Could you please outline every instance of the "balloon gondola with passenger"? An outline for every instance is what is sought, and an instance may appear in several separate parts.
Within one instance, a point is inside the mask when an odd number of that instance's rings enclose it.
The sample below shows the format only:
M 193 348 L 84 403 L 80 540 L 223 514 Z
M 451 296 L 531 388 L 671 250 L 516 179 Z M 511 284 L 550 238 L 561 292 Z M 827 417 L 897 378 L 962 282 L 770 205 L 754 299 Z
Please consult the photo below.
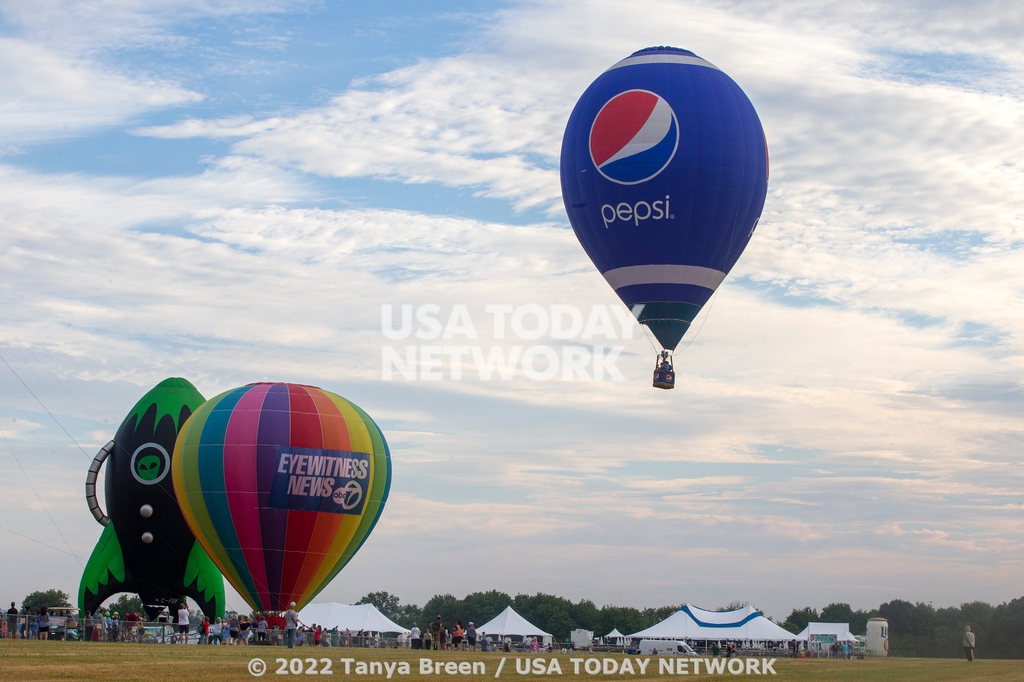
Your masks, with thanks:
M 642 49 L 611 67 L 588 87 L 572 112 L 564 135 L 561 153 L 562 194 L 569 220 L 585 251 L 623 302 L 660 345 L 654 380 L 656 388 L 672 389 L 676 378 L 671 355 L 703 306 L 708 302 L 742 253 L 755 230 L 767 193 L 768 161 L 765 135 L 752 104 L 736 83 L 717 67 L 689 51 L 668 47 Z

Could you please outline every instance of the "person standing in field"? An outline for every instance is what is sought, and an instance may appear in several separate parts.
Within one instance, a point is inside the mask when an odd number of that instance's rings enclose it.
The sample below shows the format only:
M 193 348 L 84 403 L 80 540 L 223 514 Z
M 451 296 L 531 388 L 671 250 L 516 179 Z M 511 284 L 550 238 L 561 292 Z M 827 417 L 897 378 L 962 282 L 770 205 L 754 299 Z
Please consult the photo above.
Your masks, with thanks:
M 189 613 L 185 603 L 181 602 L 177 611 L 178 637 L 180 644 L 187 644 L 187 640 L 189 631 Z
M 452 650 L 460 650 L 464 632 L 461 620 L 457 620 L 457 622 L 451 633 Z
M 229 622 L 229 633 L 232 645 L 238 645 L 240 626 L 240 622 L 237 614 L 232 616 Z
M 443 646 L 442 638 L 444 629 L 440 614 L 430 625 L 430 630 L 432 634 L 433 646 L 434 650 L 440 650 Z
M 974 654 L 976 639 L 975 634 L 971 626 L 965 626 L 965 631 L 963 639 L 963 644 L 967 660 L 970 661 L 974 661 Z
M 50 617 L 48 613 L 48 608 L 45 606 L 41 608 L 37 621 L 38 623 L 38 639 L 45 640 L 49 639 L 50 621 Z
M 293 648 L 295 640 L 296 629 L 298 621 L 298 616 L 295 610 L 296 603 L 291 601 L 289 609 L 284 614 L 286 629 L 286 642 L 289 649 Z
M 474 622 L 470 621 L 467 628 L 465 632 L 466 639 L 468 644 L 471 651 L 476 651 L 477 635 L 476 630 L 474 626 Z
M 222 623 L 220 645 L 228 645 L 232 643 L 230 632 L 230 623 L 229 619 L 225 617 Z
M 410 634 L 411 650 L 419 650 L 421 643 L 421 632 L 419 628 L 414 621 Z
M 8 624 L 7 637 L 11 639 L 16 639 L 18 632 L 18 611 L 16 607 L 15 602 L 11 602 L 11 606 L 7 613 L 7 622 Z

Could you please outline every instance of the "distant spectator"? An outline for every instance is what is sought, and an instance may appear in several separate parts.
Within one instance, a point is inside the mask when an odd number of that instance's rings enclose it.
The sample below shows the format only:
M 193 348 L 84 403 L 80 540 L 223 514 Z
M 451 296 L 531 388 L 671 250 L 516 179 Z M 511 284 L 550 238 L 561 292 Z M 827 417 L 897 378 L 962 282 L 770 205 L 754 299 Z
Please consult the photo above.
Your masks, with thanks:
M 229 619 L 225 618 L 222 622 L 221 637 L 220 641 L 221 645 L 227 645 L 231 644 L 231 640 L 230 625 Z
M 7 625 L 8 623 L 7 638 L 16 639 L 18 634 L 18 610 L 16 607 L 15 602 L 11 602 L 11 606 L 7 613 Z
M 974 661 L 975 657 L 974 653 L 976 640 L 975 634 L 971 626 L 965 626 L 965 631 L 963 639 L 963 644 L 967 660 L 970 661 Z
M 189 620 L 189 612 L 185 602 L 181 602 L 177 611 L 178 637 L 180 644 L 187 644 L 190 623 Z
M 229 621 L 229 633 L 231 640 L 231 644 L 238 645 L 240 633 L 240 622 L 238 616 L 234 614 Z
M 415 650 L 419 650 L 421 646 L 421 630 L 414 621 L 411 631 L 410 629 L 410 635 L 411 649 Z
M 444 645 L 444 628 L 441 620 L 441 616 L 437 615 L 435 620 L 430 625 L 430 631 L 433 637 L 433 646 L 435 650 L 443 649 Z
M 92 616 L 92 632 L 91 641 L 96 642 L 102 641 L 103 637 L 102 638 L 104 623 L 103 614 L 97 609 Z
M 208 643 L 209 634 L 210 630 L 210 622 L 208 617 L 204 617 L 203 621 L 200 623 L 199 630 L 199 644 L 203 645 Z
M 464 631 L 461 620 L 457 620 L 457 622 L 451 633 L 452 641 L 454 650 L 460 650 L 464 635 Z
M 249 641 L 249 637 L 252 629 L 252 624 L 251 619 L 247 616 L 242 616 L 240 623 L 240 634 L 239 641 L 241 645 L 248 645 Z
M 477 637 L 477 633 L 473 621 L 469 622 L 465 632 L 466 639 L 469 647 L 471 651 L 476 651 Z
M 47 607 L 43 606 L 40 610 L 37 620 L 38 626 L 38 633 L 39 639 L 45 640 L 49 639 L 50 622 L 50 618 Z
M 298 616 L 295 610 L 295 602 L 291 602 L 289 608 L 284 614 L 285 622 L 287 647 L 291 649 L 294 645 L 296 630 L 298 622 Z
M 266 642 L 267 638 L 268 623 L 264 614 L 260 614 L 260 619 L 257 625 L 257 642 L 262 643 Z

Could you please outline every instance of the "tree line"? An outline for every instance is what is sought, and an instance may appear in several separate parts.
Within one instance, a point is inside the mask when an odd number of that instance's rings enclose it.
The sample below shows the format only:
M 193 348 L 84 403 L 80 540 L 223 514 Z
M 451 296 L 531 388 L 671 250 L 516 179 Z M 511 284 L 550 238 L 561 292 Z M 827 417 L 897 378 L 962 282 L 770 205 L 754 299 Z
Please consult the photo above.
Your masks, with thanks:
M 810 607 L 794 609 L 780 625 L 792 633 L 799 633 L 810 622 L 830 622 L 849 623 L 852 634 L 865 635 L 868 618 L 885 617 L 889 625 L 890 655 L 908 657 L 960 657 L 963 653 L 961 642 L 965 625 L 971 625 L 976 634 L 978 657 L 1024 659 L 1024 596 L 995 606 L 982 602 L 965 603 L 957 607 L 935 608 L 930 604 L 893 600 L 870 610 L 855 610 L 845 603 L 831 603 L 820 610 Z M 439 615 L 446 624 L 475 622 L 478 627 L 495 617 L 510 605 L 527 620 L 553 635 L 556 641 L 567 641 L 572 630 L 579 628 L 593 631 L 597 637 L 616 629 L 626 635 L 650 627 L 675 613 L 682 605 L 640 609 L 607 605 L 598 608 L 590 599 L 574 602 L 562 597 L 540 593 L 532 595 L 519 594 L 513 597 L 503 591 L 473 592 L 461 599 L 449 594 L 435 595 L 422 607 L 412 604 L 402 604 L 400 598 L 385 591 L 371 592 L 357 602 L 374 604 L 384 615 L 406 628 L 417 622 L 421 627 Z M 70 606 L 69 595 L 55 589 L 31 593 L 23 599 L 22 606 L 32 612 L 40 607 Z M 141 612 L 141 604 L 135 596 L 122 595 L 107 608 L 124 613 L 132 610 Z M 743 607 L 746 602 L 734 602 L 716 610 L 725 611 Z
M 1024 601 L 1023 597 L 995 606 L 981 602 L 965 603 L 958 607 L 936 608 L 929 604 L 895 600 L 881 604 L 877 609 L 855 610 L 847 603 L 831 603 L 820 610 L 810 607 L 794 609 L 780 625 L 792 633 L 800 633 L 809 622 L 828 622 L 849 623 L 852 634 L 865 635 L 868 618 L 885 617 L 889 625 L 889 655 L 905 657 L 959 657 L 963 655 L 962 642 L 964 626 L 971 625 L 977 636 L 977 652 L 980 657 L 1024 659 Z M 498 615 L 509 605 L 530 622 L 553 635 L 556 641 L 567 641 L 572 630 L 579 628 L 593 631 L 596 636 L 602 636 L 616 628 L 626 635 L 651 626 L 675 613 L 682 605 L 643 609 L 606 605 L 599 608 L 590 600 L 575 601 L 542 593 L 511 596 L 501 591 L 473 592 L 462 599 L 449 594 L 435 595 L 422 607 L 401 603 L 399 598 L 386 592 L 370 592 L 356 603 L 373 603 L 382 613 L 404 627 L 417 623 L 422 627 L 439 614 L 446 624 L 474 621 L 478 627 Z M 734 602 L 716 610 L 725 611 L 746 606 L 746 602 Z

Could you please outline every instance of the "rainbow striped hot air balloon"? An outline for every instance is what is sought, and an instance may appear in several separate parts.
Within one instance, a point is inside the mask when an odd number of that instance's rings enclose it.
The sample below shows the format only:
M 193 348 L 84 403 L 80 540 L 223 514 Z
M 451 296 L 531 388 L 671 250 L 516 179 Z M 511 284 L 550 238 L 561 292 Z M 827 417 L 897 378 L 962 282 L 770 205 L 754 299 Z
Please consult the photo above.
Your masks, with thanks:
M 282 383 L 256 383 L 224 392 L 200 406 L 179 433 L 172 462 L 173 483 L 184 517 L 204 549 L 235 588 L 255 610 L 285 610 L 293 600 L 301 608 L 325 587 L 349 561 L 371 532 L 383 509 L 390 488 L 391 466 L 389 451 L 381 430 L 363 410 L 339 396 L 315 387 Z

